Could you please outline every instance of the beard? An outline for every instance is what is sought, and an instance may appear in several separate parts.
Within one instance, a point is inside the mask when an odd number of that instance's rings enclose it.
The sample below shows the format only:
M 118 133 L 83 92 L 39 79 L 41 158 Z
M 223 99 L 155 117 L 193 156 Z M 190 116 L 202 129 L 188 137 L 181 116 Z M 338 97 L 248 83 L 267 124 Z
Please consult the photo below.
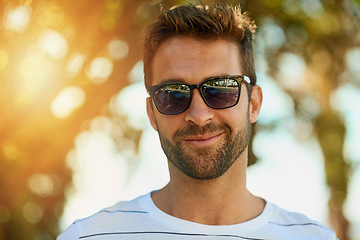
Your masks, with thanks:
M 230 127 L 226 124 L 219 124 L 211 123 L 202 127 L 195 125 L 190 125 L 183 129 L 177 131 L 174 135 L 172 142 L 162 134 L 160 130 L 158 132 L 162 148 L 169 161 L 186 175 L 194 179 L 203 180 L 208 180 L 217 178 L 223 175 L 228 170 L 244 151 L 248 147 L 251 131 L 249 118 L 246 125 L 246 126 L 237 133 L 233 133 Z M 186 151 L 186 149 L 182 147 L 182 139 L 189 137 L 214 132 L 224 132 L 225 136 L 223 143 L 216 147 L 205 147 Z

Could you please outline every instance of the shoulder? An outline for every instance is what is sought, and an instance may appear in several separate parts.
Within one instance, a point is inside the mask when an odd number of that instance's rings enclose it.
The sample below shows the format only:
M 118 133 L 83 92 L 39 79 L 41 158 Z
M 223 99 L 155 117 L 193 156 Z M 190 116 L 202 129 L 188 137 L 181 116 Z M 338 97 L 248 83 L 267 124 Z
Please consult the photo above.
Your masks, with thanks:
M 105 208 L 98 212 L 86 218 L 81 219 L 77 220 L 57 238 L 57 240 L 74 239 L 79 239 L 85 236 L 95 235 L 102 232 L 109 232 L 113 231 L 118 230 L 119 226 L 124 228 L 133 222 L 137 222 L 144 217 L 148 213 L 142 206 L 141 202 L 146 201 L 146 195 L 134 199 L 130 201 L 123 201 L 119 202 L 113 206 Z
M 75 240 L 79 239 L 79 233 L 77 227 L 76 228 L 75 224 L 72 224 L 60 235 L 55 239 L 58 240 Z
M 278 231 L 285 235 L 292 236 L 302 236 L 301 240 L 302 239 L 327 239 L 336 240 L 336 234 L 330 229 L 325 226 L 319 222 L 311 219 L 302 213 L 289 211 L 275 205 L 271 203 L 268 203 L 275 209 L 274 214 L 270 221 L 269 220 L 269 225 L 273 230 Z

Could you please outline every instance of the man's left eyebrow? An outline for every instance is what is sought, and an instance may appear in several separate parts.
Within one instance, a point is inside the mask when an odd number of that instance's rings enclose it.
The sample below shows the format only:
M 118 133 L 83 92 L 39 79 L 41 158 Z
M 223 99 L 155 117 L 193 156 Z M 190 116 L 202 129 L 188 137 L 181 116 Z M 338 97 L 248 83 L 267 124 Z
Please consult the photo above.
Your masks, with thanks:
M 172 79 L 165 79 L 161 80 L 159 84 L 175 83 L 184 83 L 186 82 L 182 79 L 170 78 Z

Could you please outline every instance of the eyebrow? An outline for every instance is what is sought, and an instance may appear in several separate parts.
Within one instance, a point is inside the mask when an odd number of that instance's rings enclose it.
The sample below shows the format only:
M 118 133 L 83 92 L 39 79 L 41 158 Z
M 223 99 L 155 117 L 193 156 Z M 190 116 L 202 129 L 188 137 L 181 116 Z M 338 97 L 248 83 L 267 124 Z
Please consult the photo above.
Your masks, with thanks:
M 175 83 L 185 83 L 183 84 L 187 83 L 182 79 L 170 78 L 172 79 L 165 79 L 161 80 L 159 84 Z
M 156 85 L 162 84 L 173 83 L 181 83 L 188 84 L 184 79 L 180 78 L 176 79 L 178 78 L 172 78 L 168 79 L 165 79 L 161 80 L 159 84 Z M 210 76 L 205 78 L 201 80 L 201 82 L 205 81 L 209 79 L 215 78 L 219 78 L 223 77 L 232 76 L 231 74 L 218 74 L 220 75 Z

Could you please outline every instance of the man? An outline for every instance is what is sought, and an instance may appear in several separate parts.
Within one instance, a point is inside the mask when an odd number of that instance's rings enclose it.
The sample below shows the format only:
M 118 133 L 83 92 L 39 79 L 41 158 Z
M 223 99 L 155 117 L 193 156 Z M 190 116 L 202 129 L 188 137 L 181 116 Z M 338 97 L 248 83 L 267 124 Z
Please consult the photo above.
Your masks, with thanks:
M 158 132 L 161 144 L 169 162 L 170 182 L 163 188 L 128 202 L 121 202 L 86 219 L 76 221 L 57 239 L 235 239 L 336 239 L 334 232 L 298 213 L 292 213 L 282 209 L 250 193 L 246 187 L 246 174 L 250 125 L 258 119 L 262 101 L 262 90 L 256 83 L 252 49 L 252 37 L 255 27 L 251 21 L 236 8 L 219 4 L 210 7 L 189 5 L 177 7 L 162 13 L 156 21 L 147 28 L 145 39 L 144 70 L 145 74 L 145 84 L 150 95 L 147 101 L 147 111 L 152 127 Z

